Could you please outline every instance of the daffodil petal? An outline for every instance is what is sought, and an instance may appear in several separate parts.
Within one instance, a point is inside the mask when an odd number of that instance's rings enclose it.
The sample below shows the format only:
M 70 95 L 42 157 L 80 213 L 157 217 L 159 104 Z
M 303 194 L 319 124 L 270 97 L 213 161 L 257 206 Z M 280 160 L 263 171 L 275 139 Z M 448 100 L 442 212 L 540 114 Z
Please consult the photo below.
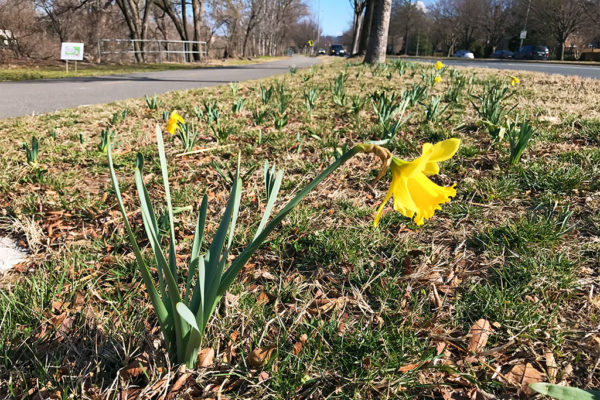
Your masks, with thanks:
M 403 215 L 409 218 L 413 217 L 418 208 L 410 194 L 408 188 L 408 181 L 410 180 L 400 175 L 392 184 L 390 188 L 393 192 L 394 200 L 394 210 L 398 211 Z
M 405 164 L 401 166 L 402 168 L 402 175 L 409 178 L 417 174 L 422 172 L 426 165 L 430 161 L 431 147 L 432 145 L 429 143 L 424 143 L 423 148 L 422 155 L 414 160 Z
M 426 163 L 424 168 L 422 172 L 427 176 L 436 175 L 439 173 L 440 169 L 439 164 L 436 162 L 430 162 Z
M 424 144 L 423 149 L 425 155 L 426 145 L 430 145 L 430 151 L 428 157 L 428 162 L 437 162 L 444 161 L 450 158 L 457 152 L 460 145 L 460 139 L 455 138 L 451 138 L 437 143 L 433 145 L 426 143 Z
M 167 126 L 166 128 L 167 132 L 173 135 L 176 131 L 178 128 L 178 123 L 185 124 L 185 120 L 175 111 L 173 111 L 170 116 L 167 122 Z
M 374 219 L 374 227 L 377 227 L 379 223 L 381 217 L 385 206 L 388 201 L 392 195 L 392 187 L 391 185 L 387 192 L 383 202 L 382 202 L 377 211 L 376 215 Z
M 440 205 L 450 201 L 450 197 L 454 197 L 456 194 L 455 185 L 448 187 L 443 187 L 436 184 L 423 174 L 420 174 L 407 181 L 408 192 L 416 205 L 416 214 L 414 220 L 417 225 L 422 225 L 425 219 L 429 219 L 434 215 L 435 211 L 441 209 Z
M 166 129 L 168 133 L 173 134 L 175 133 L 176 127 L 176 122 L 175 122 L 170 119 L 167 124 Z

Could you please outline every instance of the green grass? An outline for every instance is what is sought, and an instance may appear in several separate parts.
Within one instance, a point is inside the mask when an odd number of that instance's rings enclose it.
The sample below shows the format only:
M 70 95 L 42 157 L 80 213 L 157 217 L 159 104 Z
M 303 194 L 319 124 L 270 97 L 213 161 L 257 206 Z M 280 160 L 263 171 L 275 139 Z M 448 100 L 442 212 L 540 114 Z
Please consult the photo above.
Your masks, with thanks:
M 204 64 L 196 63 L 157 63 L 135 64 L 101 64 L 79 63 L 76 71 L 74 62 L 69 63 L 69 72 L 66 72 L 65 66 L 49 65 L 22 67 L 18 66 L 10 67 L 0 67 L 0 81 L 13 81 L 83 77 L 109 75 L 143 72 L 164 71 L 182 69 L 191 69 L 213 67 L 240 65 L 261 62 L 273 61 L 279 59 L 278 57 L 260 57 L 250 60 L 242 59 L 238 60 L 212 61 Z
M 389 186 L 390 174 L 374 183 L 379 163 L 371 156 L 357 156 L 329 177 L 290 214 L 241 273 L 209 323 L 203 346 L 216 350 L 215 364 L 193 372 L 178 395 L 217 396 L 206 388 L 219 387 L 227 398 L 442 398 L 444 391 L 465 397 L 482 390 L 500 397 L 517 398 L 518 387 L 497 379 L 496 369 L 505 375 L 513 364 L 530 363 L 545 374 L 544 352 L 551 351 L 560 366 L 556 380 L 592 388 L 600 385 L 592 350 L 586 349 L 600 320 L 597 289 L 598 246 L 600 233 L 598 114 L 590 101 L 577 103 L 577 112 L 557 112 L 559 119 L 542 120 L 546 110 L 570 110 L 573 79 L 523 73 L 514 97 L 519 113 L 529 115 L 537 131 L 518 166 L 509 166 L 507 142 L 493 142 L 465 95 L 447 110 L 444 118 L 434 124 L 425 121 L 421 104 L 410 108 L 411 117 L 387 147 L 398 157 L 409 160 L 419 156 L 423 143 L 458 136 L 463 142 L 457 155 L 441 164 L 441 174 L 432 178 L 441 185 L 457 184 L 457 196 L 421 228 L 388 206 L 378 228 L 373 228 L 372 219 Z M 144 154 L 148 189 L 157 204 L 163 195 L 154 134 L 155 123 L 164 127 L 162 112 L 176 110 L 200 129 L 196 154 L 181 156 L 182 146 L 177 138 L 165 135 L 174 206 L 194 208 L 176 215 L 175 233 L 182 264 L 189 254 L 197 209 L 204 193 L 209 197 L 207 232 L 214 233 L 231 185 L 230 175 L 240 154 L 245 191 L 233 248 L 236 255 L 255 231 L 264 202 L 262 167 L 265 159 L 285 170 L 279 207 L 330 162 L 339 149 L 382 134 L 369 98 L 375 88 L 398 94 L 421 81 L 422 65 L 408 66 L 404 75 L 338 61 L 266 80 L 240 83 L 235 97 L 229 85 L 161 95 L 159 110 L 149 111 L 143 99 L 61 111 L 52 114 L 1 120 L 0 199 L 3 217 L 34 221 L 39 230 L 1 224 L 0 232 L 42 249 L 29 257 L 26 267 L 0 278 L 0 394 L 10 397 L 32 396 L 74 398 L 134 396 L 137 389 L 158 397 L 168 374 L 167 391 L 179 376 L 164 350 L 155 317 L 136 269 L 109 179 L 106 155 L 97 149 L 101 133 L 114 113 L 127 108 L 127 117 L 116 126 L 115 164 L 129 217 L 150 264 L 149 245 L 143 233 L 133 179 L 136 151 Z M 223 125 L 234 128 L 229 138 L 218 143 L 205 120 L 197 123 L 193 107 L 203 108 L 203 100 L 217 100 Z M 472 324 L 483 317 L 495 326 L 485 350 L 498 349 L 473 358 L 466 349 Z M 272 125 L 279 104 L 277 89 L 266 107 L 260 100 L 259 86 L 286 87 L 288 124 L 279 130 Z M 509 82 L 504 72 L 468 69 L 477 76 L 470 90 L 479 94 L 488 81 Z M 335 105 L 328 87 L 342 70 L 346 71 L 346 106 Z M 247 357 L 255 348 L 276 346 L 272 358 L 260 369 L 248 365 Z M 21 142 L 40 137 L 39 166 L 27 166 Z M 322 88 L 310 119 L 304 103 L 304 91 L 312 86 Z M 443 97 L 450 83 L 447 75 L 429 94 Z M 251 113 L 256 106 L 269 113 L 262 123 L 256 123 Z M 231 105 L 241 96 L 246 100 L 244 110 L 233 116 Z M 366 101 L 359 113 L 353 112 L 351 98 Z M 587 94 L 600 90 L 598 81 L 586 81 Z M 439 344 L 447 346 L 447 353 L 437 354 Z M 141 362 L 146 372 L 134 370 Z

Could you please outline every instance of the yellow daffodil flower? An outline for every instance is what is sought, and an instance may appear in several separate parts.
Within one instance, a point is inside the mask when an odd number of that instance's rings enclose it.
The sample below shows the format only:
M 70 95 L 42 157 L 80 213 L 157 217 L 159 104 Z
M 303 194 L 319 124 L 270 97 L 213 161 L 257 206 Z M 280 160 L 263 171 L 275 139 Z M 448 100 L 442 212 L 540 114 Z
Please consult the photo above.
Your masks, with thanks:
M 185 124 L 185 120 L 176 112 L 174 110 L 171 114 L 167 123 L 167 127 L 166 128 L 167 132 L 171 134 L 171 135 L 175 134 L 175 133 L 178 128 L 178 123 Z
M 435 83 L 440 83 L 442 81 L 442 77 L 438 75 L 437 75 L 434 80 Z
M 511 76 L 511 84 L 513 87 L 520 83 L 520 81 L 517 77 L 513 76 Z
M 443 68 L 444 66 L 444 65 L 441 61 L 437 61 L 435 64 L 435 69 L 439 70 Z
M 420 157 L 410 162 L 393 157 L 391 158 L 392 181 L 384 200 L 378 209 L 373 223 L 377 227 L 385 206 L 389 199 L 393 196 L 393 208 L 403 215 L 414 220 L 417 225 L 422 225 L 425 219 L 431 218 L 437 210 L 441 209 L 441 204 L 448 202 L 456 195 L 455 184 L 450 187 L 442 187 L 430 180 L 428 176 L 439 174 L 439 162 L 447 160 L 457 152 L 460 144 L 460 139 L 449 139 L 435 144 L 425 143 Z

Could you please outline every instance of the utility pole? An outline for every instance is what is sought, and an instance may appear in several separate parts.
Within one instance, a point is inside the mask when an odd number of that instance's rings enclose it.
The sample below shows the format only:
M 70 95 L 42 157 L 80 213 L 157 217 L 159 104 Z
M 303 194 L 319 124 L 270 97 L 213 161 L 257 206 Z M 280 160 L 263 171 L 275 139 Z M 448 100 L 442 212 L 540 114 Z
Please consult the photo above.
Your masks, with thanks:
M 524 36 L 523 34 L 527 35 L 526 34 L 526 32 L 529 13 L 530 12 L 531 0 L 528 1 L 528 6 L 527 8 L 523 31 L 521 32 L 520 39 L 520 44 L 519 49 L 523 46 Z
M 320 0 L 318 0 L 317 5 L 318 10 L 317 11 L 317 26 L 318 24 L 317 31 L 316 47 L 317 53 L 318 53 L 320 46 L 321 25 L 320 10 Z

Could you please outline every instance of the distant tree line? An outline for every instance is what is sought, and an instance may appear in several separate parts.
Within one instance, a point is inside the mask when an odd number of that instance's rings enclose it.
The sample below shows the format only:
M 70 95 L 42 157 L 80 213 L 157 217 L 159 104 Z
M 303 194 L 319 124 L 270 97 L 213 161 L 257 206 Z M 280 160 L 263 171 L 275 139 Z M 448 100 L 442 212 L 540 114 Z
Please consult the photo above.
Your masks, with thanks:
M 214 57 L 248 57 L 284 54 L 289 48 L 302 49 L 310 39 L 315 39 L 318 35 L 316 22 L 311 18 L 310 11 L 304 0 L 0 0 L 0 32 L 10 32 L 10 39 L 0 40 L 0 57 L 7 57 L 57 58 L 58 45 L 63 41 L 85 42 L 86 53 L 93 61 L 97 54 L 95 50 L 100 39 L 123 38 L 136 39 L 133 50 L 140 51 L 150 44 L 142 40 L 175 40 L 206 41 L 209 53 Z M 136 52 L 137 61 L 146 61 L 144 53 Z M 198 59 L 198 53 L 193 56 Z
M 579 57 L 582 50 L 591 46 L 600 47 L 600 0 L 438 0 L 427 6 L 422 2 L 414 0 L 392 0 L 387 46 L 387 53 L 430 55 L 436 54 L 449 55 L 460 49 L 472 50 L 477 57 L 485 57 L 500 49 L 515 51 L 523 44 L 544 45 L 550 47 L 552 58 Z M 369 32 L 374 7 L 386 0 L 348 0 L 354 11 L 353 25 L 342 38 L 353 54 L 362 54 L 366 53 Z M 526 38 L 521 42 L 520 35 L 523 30 L 527 31 Z
M 100 39 L 135 38 L 134 46 L 136 61 L 148 61 L 142 51 L 149 44 L 143 40 L 168 40 L 205 41 L 210 55 L 214 57 L 247 57 L 284 54 L 291 48 L 298 51 L 306 48 L 308 41 L 319 38 L 318 26 L 305 0 L 0 0 L 0 58 L 56 58 L 60 42 L 69 41 L 85 42 L 87 54 L 93 62 L 97 54 L 96 49 Z M 342 38 L 351 54 L 366 55 L 369 47 L 379 53 L 383 47 L 388 54 L 449 55 L 459 49 L 469 49 L 478 57 L 488 56 L 498 49 L 516 50 L 523 44 L 547 45 L 553 58 L 577 57 L 590 45 L 600 47 L 600 0 L 438 0 L 428 5 L 416 0 L 349 0 L 353 10 L 352 25 Z M 519 34 L 527 30 L 526 38 L 522 41 Z M 336 15 L 323 18 L 340 18 Z

